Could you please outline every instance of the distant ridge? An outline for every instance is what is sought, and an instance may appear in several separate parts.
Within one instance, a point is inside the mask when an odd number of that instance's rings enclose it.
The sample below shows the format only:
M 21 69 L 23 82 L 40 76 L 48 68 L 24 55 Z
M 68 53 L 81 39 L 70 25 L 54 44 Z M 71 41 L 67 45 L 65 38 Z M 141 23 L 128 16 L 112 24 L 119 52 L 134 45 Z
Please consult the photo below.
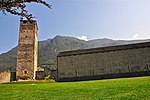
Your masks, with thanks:
M 39 41 L 39 51 L 38 60 L 39 65 L 48 64 L 56 68 L 56 58 L 59 52 L 73 50 L 83 49 L 92 48 L 102 47 L 111 46 L 126 44 L 131 44 L 135 43 L 146 42 L 150 41 L 150 39 L 146 40 L 133 40 L 129 41 L 125 40 L 114 40 L 105 38 L 101 39 L 97 39 L 88 41 L 81 40 L 77 38 L 66 36 L 57 36 L 52 39 L 50 39 L 43 41 Z M 7 70 L 5 69 L 10 69 L 15 70 L 16 63 L 17 59 L 17 46 L 6 53 L 1 54 L 0 57 L 0 71 Z

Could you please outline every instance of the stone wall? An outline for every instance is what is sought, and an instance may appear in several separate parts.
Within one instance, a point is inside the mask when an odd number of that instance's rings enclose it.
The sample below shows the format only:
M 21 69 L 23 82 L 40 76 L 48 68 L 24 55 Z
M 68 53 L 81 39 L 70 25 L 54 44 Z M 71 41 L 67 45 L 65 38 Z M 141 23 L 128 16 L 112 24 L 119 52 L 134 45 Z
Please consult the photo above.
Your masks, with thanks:
M 25 20 L 20 20 L 20 25 L 19 38 L 18 45 L 17 60 L 16 75 L 16 79 L 19 80 L 31 80 L 35 79 L 36 75 L 37 67 L 37 61 L 38 57 L 37 59 L 38 51 L 38 29 L 37 24 L 35 20 L 29 20 L 31 21 Z
M 36 71 L 36 80 L 44 80 L 45 78 L 45 72 L 43 71 Z
M 10 82 L 11 79 L 10 75 L 11 77 L 10 72 L 11 71 L 7 71 L 3 72 L 0 72 L 0 83 L 3 83 Z
M 96 76 L 113 75 L 117 75 L 117 74 L 121 76 L 121 74 L 128 75 L 130 76 L 131 75 L 127 73 L 136 73 L 142 72 L 149 73 L 150 69 L 150 43 L 148 42 L 146 43 L 141 43 L 125 45 L 116 46 L 99 48 L 92 49 L 78 50 L 65 52 L 61 52 L 58 56 L 57 61 L 58 59 L 57 74 L 58 80 L 64 78 L 75 78 L 86 77 L 88 76 L 92 78 L 91 76 Z M 139 74 L 135 75 L 137 76 Z

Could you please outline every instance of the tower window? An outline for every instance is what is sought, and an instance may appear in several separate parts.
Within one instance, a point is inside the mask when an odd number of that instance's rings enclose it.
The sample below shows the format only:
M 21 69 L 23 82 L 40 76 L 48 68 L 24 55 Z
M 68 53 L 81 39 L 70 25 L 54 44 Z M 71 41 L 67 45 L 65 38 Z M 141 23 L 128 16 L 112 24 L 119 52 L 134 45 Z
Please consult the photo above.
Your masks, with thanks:
M 27 71 L 24 71 L 24 74 L 27 74 Z
M 26 23 L 28 22 L 25 20 L 23 20 L 24 25 Z
M 33 23 L 32 19 L 31 21 L 30 19 L 30 23 Z

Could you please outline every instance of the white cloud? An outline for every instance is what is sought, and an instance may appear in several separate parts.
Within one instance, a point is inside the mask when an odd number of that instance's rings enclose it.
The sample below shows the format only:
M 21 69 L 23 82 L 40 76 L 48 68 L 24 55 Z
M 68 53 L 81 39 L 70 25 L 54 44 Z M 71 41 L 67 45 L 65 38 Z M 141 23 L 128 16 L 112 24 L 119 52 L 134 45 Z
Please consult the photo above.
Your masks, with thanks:
M 78 37 L 77 36 L 78 39 L 88 41 L 88 40 L 87 36 L 83 36 L 85 35 Z
M 123 38 L 119 38 L 118 40 L 136 40 L 143 39 L 147 39 L 145 38 L 140 37 L 140 34 L 134 33 L 136 34 L 130 34 L 130 38 L 129 35 L 127 38 L 127 36 Z
M 139 34 L 134 34 L 132 38 L 134 39 L 138 39 Z

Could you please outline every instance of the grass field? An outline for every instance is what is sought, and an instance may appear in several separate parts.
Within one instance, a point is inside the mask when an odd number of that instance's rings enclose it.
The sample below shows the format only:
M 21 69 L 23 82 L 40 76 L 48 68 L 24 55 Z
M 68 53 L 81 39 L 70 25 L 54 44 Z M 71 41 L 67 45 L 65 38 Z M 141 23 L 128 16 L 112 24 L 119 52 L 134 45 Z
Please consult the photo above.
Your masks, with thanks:
M 115 79 L 101 80 L 92 81 L 76 82 L 54 82 L 48 81 L 30 82 L 16 82 L 4 84 L 0 84 L 0 100 L 150 100 L 150 76 L 148 76 L 146 77 L 126 78 Z

